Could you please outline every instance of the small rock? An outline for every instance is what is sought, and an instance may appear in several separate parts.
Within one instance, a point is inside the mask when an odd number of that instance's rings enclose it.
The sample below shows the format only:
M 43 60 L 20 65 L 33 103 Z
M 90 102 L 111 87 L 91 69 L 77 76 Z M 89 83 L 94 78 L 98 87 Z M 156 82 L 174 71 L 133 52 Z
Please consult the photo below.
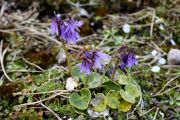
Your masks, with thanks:
M 162 65 L 166 64 L 166 59 L 162 58 L 160 58 L 159 57 L 158 64 Z
M 75 80 L 71 77 L 70 76 L 67 80 L 66 85 L 66 89 L 70 91 L 73 91 L 75 87 L 76 88 L 78 85 L 76 80 Z
M 170 44 L 171 42 L 172 46 L 176 46 L 176 44 L 174 40 L 172 39 L 170 39 Z
M 164 26 L 162 25 L 164 24 L 160 24 L 159 29 L 163 31 L 165 30 Z
M 151 53 L 151 55 L 155 56 L 159 53 L 158 52 L 157 50 L 153 50 Z
M 171 65 L 180 65 L 180 50 L 178 49 L 171 49 L 168 54 L 168 64 Z
M 128 24 L 124 24 L 122 28 L 125 33 L 129 33 L 131 29 L 130 25 Z
M 151 69 L 151 71 L 156 73 L 159 72 L 160 72 L 160 67 L 158 66 L 153 66 Z

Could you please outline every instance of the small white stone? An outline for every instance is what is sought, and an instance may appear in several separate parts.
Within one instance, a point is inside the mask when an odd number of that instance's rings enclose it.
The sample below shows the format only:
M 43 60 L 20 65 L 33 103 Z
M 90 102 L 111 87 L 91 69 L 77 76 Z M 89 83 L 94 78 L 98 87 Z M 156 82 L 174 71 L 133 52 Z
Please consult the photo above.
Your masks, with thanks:
M 125 33 L 129 33 L 131 29 L 130 25 L 128 24 L 124 24 L 122 28 Z
M 156 73 L 159 72 L 160 72 L 160 67 L 158 66 L 153 66 L 151 69 L 151 71 Z
M 70 120 L 72 120 L 72 118 L 67 119 Z
M 89 15 L 87 11 L 83 8 L 80 8 L 78 16 L 84 16 L 89 17 Z
M 176 44 L 174 40 L 172 39 L 170 39 L 171 44 L 174 46 L 176 46 Z
M 150 53 L 154 56 L 156 56 L 158 52 L 157 50 L 154 50 Z
M 76 88 L 78 86 L 77 81 L 76 81 L 71 77 L 70 76 L 67 80 L 66 85 L 66 89 L 70 91 L 73 91 L 75 87 Z
M 159 19 L 157 19 L 156 18 L 155 23 L 160 23 Z
M 160 24 L 159 29 L 163 31 L 164 29 L 165 31 L 164 25 L 162 24 Z
M 166 64 L 166 59 L 162 58 L 160 58 L 159 57 L 158 64 L 162 65 Z

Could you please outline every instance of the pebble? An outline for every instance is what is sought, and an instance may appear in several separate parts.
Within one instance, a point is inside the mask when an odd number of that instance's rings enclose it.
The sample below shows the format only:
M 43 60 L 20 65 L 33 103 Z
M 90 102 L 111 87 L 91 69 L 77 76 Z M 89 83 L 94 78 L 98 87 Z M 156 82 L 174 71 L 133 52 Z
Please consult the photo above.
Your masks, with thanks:
M 166 64 L 166 59 L 164 58 L 160 58 L 159 57 L 158 64 L 162 65 Z
M 168 64 L 171 65 L 180 65 L 180 50 L 178 49 L 171 49 L 168 54 Z
M 151 69 L 151 71 L 156 73 L 159 72 L 160 72 L 160 67 L 158 66 L 153 66 Z
M 176 44 L 174 40 L 172 39 L 170 39 L 170 44 L 171 42 L 172 46 L 176 46 Z
M 75 80 L 71 77 L 70 76 L 67 80 L 66 87 L 67 90 L 72 91 L 78 86 L 77 81 Z
M 122 28 L 125 33 L 129 33 L 131 29 L 130 25 L 128 24 L 124 24 Z
M 158 52 L 157 50 L 153 50 L 151 53 L 151 55 L 156 56 Z

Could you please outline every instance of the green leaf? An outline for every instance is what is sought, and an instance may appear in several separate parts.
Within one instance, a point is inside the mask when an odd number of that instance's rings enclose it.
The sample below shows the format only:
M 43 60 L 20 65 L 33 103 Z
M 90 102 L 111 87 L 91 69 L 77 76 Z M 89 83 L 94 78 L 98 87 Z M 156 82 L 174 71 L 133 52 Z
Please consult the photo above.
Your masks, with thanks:
M 93 110 L 97 112 L 101 112 L 105 110 L 107 105 L 107 101 L 104 94 L 102 93 L 98 93 L 95 98 L 92 99 L 91 103 L 93 106 Z
M 141 93 L 137 86 L 134 84 L 129 84 L 125 86 L 125 91 L 126 91 L 131 95 L 136 98 L 140 96 Z
M 128 102 L 123 100 L 124 101 L 121 101 L 119 105 L 119 109 L 123 112 L 128 112 L 131 108 L 132 104 L 131 106 L 131 103 Z
M 121 86 L 112 81 L 108 81 L 104 83 L 103 82 L 103 86 L 107 91 L 112 90 L 119 91 L 121 88 Z
M 120 91 L 120 95 L 121 95 L 123 99 L 131 103 L 135 103 L 135 97 L 130 94 L 126 91 L 125 92 L 122 88 Z
M 73 65 L 72 70 L 71 72 L 72 76 L 77 76 L 79 77 L 83 74 L 81 73 L 80 72 L 80 68 L 78 66 L 74 66 Z
M 179 103 L 178 101 L 174 103 L 178 106 L 180 106 L 180 102 Z
M 137 85 L 130 83 L 125 86 L 125 90 L 122 90 L 121 88 L 120 93 L 123 99 L 131 103 L 135 103 L 135 98 L 139 97 L 141 93 Z
M 100 74 L 93 72 L 89 75 L 88 80 L 88 85 L 87 83 L 89 89 L 90 88 L 96 88 L 100 86 L 101 86 L 103 81 L 101 80 L 103 79 Z
M 102 76 L 103 78 L 103 83 L 110 81 L 110 79 L 106 76 Z
M 119 104 L 119 100 L 118 99 L 119 97 L 116 91 L 112 90 L 108 92 L 106 96 L 107 104 L 108 106 L 114 109 L 116 109 L 117 108 Z
M 87 109 L 89 103 L 91 99 L 91 94 L 90 90 L 86 88 L 82 88 L 80 92 L 80 94 L 75 92 L 73 92 L 70 96 L 69 101 L 72 106 L 77 108 L 81 110 L 83 110 Z
M 122 85 L 127 85 L 129 83 L 128 80 L 128 76 L 122 75 L 120 75 L 118 79 L 118 83 Z

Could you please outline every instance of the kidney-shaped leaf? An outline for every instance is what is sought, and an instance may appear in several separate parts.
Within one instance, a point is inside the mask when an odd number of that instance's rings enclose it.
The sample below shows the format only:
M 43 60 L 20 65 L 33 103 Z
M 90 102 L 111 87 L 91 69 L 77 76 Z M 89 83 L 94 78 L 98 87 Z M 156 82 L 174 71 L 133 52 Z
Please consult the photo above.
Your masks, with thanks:
M 135 103 L 135 97 L 130 94 L 126 91 L 125 92 L 122 88 L 120 91 L 120 95 L 121 95 L 123 99 L 131 103 Z
M 80 92 L 80 94 L 75 92 L 73 92 L 70 96 L 69 101 L 72 106 L 77 108 L 81 110 L 83 110 L 87 109 L 89 103 L 91 99 L 91 94 L 90 90 L 86 88 L 82 88 Z
M 131 108 L 131 103 L 128 102 L 123 100 L 124 101 L 121 101 L 119 105 L 119 109 L 123 112 L 128 112 Z
M 125 91 L 129 92 L 128 93 L 136 98 L 140 96 L 141 93 L 137 86 L 138 85 L 133 84 L 129 84 L 125 86 Z
M 98 93 L 95 98 L 92 99 L 91 103 L 93 107 L 93 110 L 97 112 L 102 112 L 106 109 L 107 103 L 105 96 L 103 93 Z
M 95 88 L 101 86 L 102 82 L 103 82 L 102 79 L 101 75 L 97 73 L 94 72 L 90 74 L 88 78 L 88 88 Z
M 116 91 L 115 90 L 111 90 L 107 93 L 106 98 L 108 106 L 114 109 L 116 109 L 118 107 L 119 103 L 118 97 L 119 97 Z
M 112 90 L 119 91 L 121 88 L 122 87 L 118 84 L 112 81 L 108 81 L 104 83 L 103 82 L 103 86 L 106 90 L 107 91 Z
M 122 75 L 120 75 L 118 79 L 118 83 L 122 85 L 127 85 L 128 83 L 128 76 Z

